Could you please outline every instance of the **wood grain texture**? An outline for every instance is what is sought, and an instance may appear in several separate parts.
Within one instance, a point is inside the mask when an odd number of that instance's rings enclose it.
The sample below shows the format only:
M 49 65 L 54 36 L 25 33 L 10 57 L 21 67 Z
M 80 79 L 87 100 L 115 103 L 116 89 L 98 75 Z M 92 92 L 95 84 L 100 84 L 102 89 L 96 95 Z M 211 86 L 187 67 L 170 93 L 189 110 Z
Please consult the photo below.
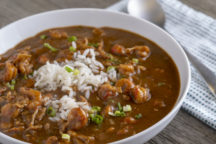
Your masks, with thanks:
M 50 10 L 66 8 L 87 7 L 104 8 L 112 4 L 118 0 L 0 0 L 0 26 L 6 25 L 18 19 L 37 13 Z M 191 116 L 182 109 L 177 115 L 173 121 L 159 134 L 146 144 L 216 144 L 216 131 L 209 127 L 204 124 L 198 120 Z M 213 17 L 216 18 L 216 0 L 182 0 L 182 2 L 188 5 L 193 8 Z

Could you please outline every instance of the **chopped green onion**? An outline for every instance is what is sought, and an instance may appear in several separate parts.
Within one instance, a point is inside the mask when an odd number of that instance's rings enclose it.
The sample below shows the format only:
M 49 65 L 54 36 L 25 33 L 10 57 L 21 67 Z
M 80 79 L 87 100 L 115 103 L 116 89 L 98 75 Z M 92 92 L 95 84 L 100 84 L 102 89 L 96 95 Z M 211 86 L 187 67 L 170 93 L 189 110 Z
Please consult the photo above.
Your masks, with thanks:
M 66 134 L 62 134 L 62 139 L 69 141 L 70 141 L 70 135 Z
M 71 52 L 75 52 L 76 50 L 77 49 L 72 46 L 70 46 L 69 49 Z
M 51 105 L 49 108 L 48 106 L 47 113 L 50 117 L 54 117 L 56 115 L 56 111 Z
M 101 111 L 101 107 L 97 106 L 93 106 L 92 109 L 92 111 L 96 112 L 100 112 Z
M 26 80 L 28 79 L 27 75 L 25 74 L 23 78 Z
M 98 48 L 99 44 L 97 43 L 88 43 L 88 46 L 92 46 L 96 48 Z
M 115 67 L 113 66 L 108 66 L 107 68 L 107 72 L 113 69 L 115 69 Z
M 107 54 L 111 61 L 114 60 L 114 56 L 111 54 Z
M 72 42 L 77 40 L 77 37 L 76 36 L 72 36 L 67 39 L 69 40 L 67 41 Z
M 13 79 L 11 82 L 11 85 L 15 85 L 16 84 L 16 80 Z
M 125 105 L 127 106 L 123 106 L 123 111 L 126 112 L 132 111 L 132 109 L 131 105 Z
M 134 59 L 133 57 L 132 62 L 138 64 L 139 62 L 139 60 L 135 58 Z
M 140 119 L 142 116 L 142 114 L 140 113 L 136 115 L 135 116 L 136 119 Z
M 48 43 L 44 43 L 44 47 L 48 48 L 49 49 L 53 52 L 56 52 L 58 50 L 52 46 Z
M 70 67 L 66 66 L 65 65 L 65 70 L 69 73 L 73 72 L 73 71 Z
M 118 111 L 115 111 L 114 115 L 117 116 L 123 117 L 126 116 L 125 112 L 117 110 Z
M 119 111 L 122 111 L 123 109 L 120 103 L 118 101 L 118 105 L 117 103 Z
M 43 40 L 47 38 L 47 36 L 46 35 L 42 35 L 41 34 L 40 39 L 44 39 Z
M 7 85 L 6 86 L 12 90 L 16 89 L 15 88 L 16 81 L 14 80 L 12 80 L 10 84 L 9 82 L 5 84 Z
M 165 82 L 160 82 L 156 85 L 161 86 L 162 86 L 166 84 Z
M 77 75 L 81 72 L 77 69 L 74 69 L 73 72 L 74 75 Z
M 94 123 L 99 125 L 100 124 L 103 122 L 103 117 L 101 115 L 95 114 L 90 114 L 90 118 L 93 123 L 94 121 Z

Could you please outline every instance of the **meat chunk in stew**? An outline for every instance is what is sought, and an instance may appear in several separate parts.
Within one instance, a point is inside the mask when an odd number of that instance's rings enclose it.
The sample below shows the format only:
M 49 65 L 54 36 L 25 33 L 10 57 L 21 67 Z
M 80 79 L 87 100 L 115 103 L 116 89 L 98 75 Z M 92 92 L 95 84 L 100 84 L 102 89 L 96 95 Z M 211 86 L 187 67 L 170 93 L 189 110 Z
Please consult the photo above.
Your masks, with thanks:
M 70 130 L 78 130 L 84 127 L 88 124 L 88 118 L 87 114 L 83 109 L 79 108 L 75 108 L 71 109 L 71 110 L 68 115 L 67 122 L 67 128 Z
M 111 52 L 116 55 L 122 56 L 126 54 L 125 46 L 124 48 L 122 45 L 116 44 L 111 48 Z
M 1 71 L 0 72 L 0 80 L 3 81 L 8 82 L 15 78 L 16 78 L 17 74 L 17 69 L 14 64 L 13 64 L 10 62 L 6 62 L 5 64 L 5 68 Z
M 124 75 L 129 75 L 134 73 L 134 66 L 130 64 L 120 64 L 118 70 L 119 68 L 119 72 Z
M 149 90 L 147 88 L 143 88 L 143 87 L 136 85 L 138 86 L 136 86 L 131 90 L 130 95 L 132 98 L 134 102 L 140 104 L 138 103 L 143 103 L 149 100 L 150 96 Z
M 58 138 L 56 136 L 52 136 L 50 137 L 46 140 L 46 144 L 59 144 Z
M 123 93 L 128 93 L 131 89 L 132 88 L 134 87 L 134 83 L 129 79 L 125 78 L 121 78 L 123 79 L 118 80 L 115 85 L 116 87 L 120 87 Z
M 116 87 L 112 86 L 109 84 L 103 84 L 100 88 L 98 92 L 98 96 L 103 100 L 107 100 L 113 98 L 117 96 L 117 91 Z

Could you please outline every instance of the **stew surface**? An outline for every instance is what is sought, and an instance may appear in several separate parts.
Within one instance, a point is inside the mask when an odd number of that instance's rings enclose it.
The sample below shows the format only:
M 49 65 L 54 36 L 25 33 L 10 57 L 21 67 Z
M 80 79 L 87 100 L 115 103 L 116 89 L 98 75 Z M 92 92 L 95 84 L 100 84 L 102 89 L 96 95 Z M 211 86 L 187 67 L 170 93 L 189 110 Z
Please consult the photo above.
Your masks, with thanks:
M 98 144 L 111 142 L 125 138 L 140 132 L 146 129 L 162 119 L 165 115 L 171 111 L 178 97 L 180 86 L 180 82 L 177 69 L 171 58 L 157 45 L 153 42 L 136 34 L 123 30 L 107 27 L 97 28 L 81 26 L 72 26 L 74 27 L 57 28 L 44 31 L 31 38 L 24 40 L 15 47 L 0 56 L 0 131 L 8 135 L 23 141 L 34 143 L 43 143 L 48 144 L 67 143 L 82 144 L 93 143 Z

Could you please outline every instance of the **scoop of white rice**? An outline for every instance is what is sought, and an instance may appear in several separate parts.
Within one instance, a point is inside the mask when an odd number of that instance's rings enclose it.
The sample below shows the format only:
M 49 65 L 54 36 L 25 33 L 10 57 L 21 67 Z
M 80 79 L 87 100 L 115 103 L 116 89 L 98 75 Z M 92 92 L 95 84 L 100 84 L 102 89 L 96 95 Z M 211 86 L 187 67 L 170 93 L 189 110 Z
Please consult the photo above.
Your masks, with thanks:
M 97 91 L 98 87 L 109 80 L 115 81 L 117 76 L 115 69 L 111 70 L 107 72 L 104 72 L 104 68 L 103 64 L 96 60 L 95 53 L 94 49 L 87 49 L 81 55 L 80 51 L 74 53 L 74 61 L 67 61 L 60 63 L 55 62 L 51 64 L 51 63 L 47 62 L 44 66 L 40 67 L 37 71 L 34 72 L 33 78 L 36 80 L 35 87 L 41 89 L 45 91 L 53 91 L 60 87 L 63 92 L 69 92 L 69 95 L 64 96 L 59 100 L 48 100 L 47 106 L 51 106 L 56 109 L 57 112 L 55 117 L 50 119 L 54 121 L 57 121 L 61 119 L 66 119 L 69 112 L 72 108 L 78 107 L 82 107 L 86 109 L 90 109 L 85 103 L 77 102 L 73 98 L 76 94 L 72 87 L 76 86 L 80 92 L 84 94 L 87 99 L 89 98 L 91 92 Z M 64 67 L 68 67 L 72 70 L 77 69 L 80 73 L 76 75 L 72 72 L 68 72 Z

